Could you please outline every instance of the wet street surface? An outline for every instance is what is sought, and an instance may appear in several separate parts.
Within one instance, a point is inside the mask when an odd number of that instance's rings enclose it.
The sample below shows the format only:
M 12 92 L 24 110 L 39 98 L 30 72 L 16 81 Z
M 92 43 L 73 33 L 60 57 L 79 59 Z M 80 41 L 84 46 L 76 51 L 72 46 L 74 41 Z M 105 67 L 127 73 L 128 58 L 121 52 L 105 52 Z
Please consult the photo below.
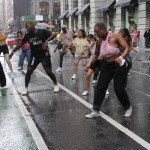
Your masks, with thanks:
M 49 150 L 139 150 L 150 149 L 150 85 L 150 76 L 141 74 L 134 70 L 136 66 L 134 63 L 133 67 L 133 71 L 130 72 L 131 76 L 128 77 L 128 82 L 127 89 L 133 109 L 133 114 L 130 119 L 123 117 L 124 111 L 116 97 L 113 87 L 113 80 L 108 88 L 110 93 L 103 103 L 101 110 L 103 112 L 101 117 L 94 119 L 87 119 L 83 117 L 91 111 L 89 108 L 93 103 L 94 87 L 91 83 L 89 95 L 83 97 L 82 93 L 84 90 L 85 73 L 81 64 L 79 67 L 78 76 L 76 80 L 72 80 L 71 78 L 73 74 L 73 64 L 72 57 L 68 54 L 64 57 L 63 72 L 56 73 L 55 71 L 59 64 L 59 52 L 53 53 L 53 47 L 51 47 L 52 62 L 53 70 L 59 83 L 62 85 L 59 93 L 53 93 L 53 84 L 47 77 L 41 65 L 40 64 L 32 76 L 29 86 L 29 96 L 22 96 L 21 93 L 24 88 L 24 79 L 26 70 L 22 71 L 17 71 L 18 56 L 16 55 L 11 59 L 14 67 L 14 74 L 15 78 L 13 82 L 12 82 L 18 92 L 20 97 L 37 127 L 45 142 Z M 5 129 L 10 135 L 10 139 L 12 138 L 11 134 L 13 134 L 10 127 L 11 122 L 7 123 L 7 118 L 14 120 L 13 113 L 17 113 L 20 117 L 15 128 L 20 129 L 22 134 L 20 136 L 25 139 L 23 146 L 25 145 L 29 150 L 36 149 L 36 146 L 19 109 L 14 99 L 12 103 L 12 97 L 13 97 L 10 90 L 5 97 L 0 97 L 0 104 L 1 108 L 0 113 L 1 132 L 5 126 Z M 2 141 L 5 133 L 2 133 L 1 140 L 0 149 L 5 149 L 4 145 L 8 142 Z M 9 103 L 10 109 L 4 109 L 5 103 Z M 11 115 L 6 116 L 5 110 Z M 89 107 L 84 106 L 89 103 Z M 17 141 L 21 141 L 19 136 Z M 85 101 L 85 105 L 81 103 Z M 26 140 L 31 142 L 29 144 Z M 9 128 L 6 130 L 7 125 Z M 18 148 L 12 148 L 17 150 Z
M 2 92 L 2 95 L 0 95 L 0 150 L 37 150 L 37 147 L 27 126 L 25 121 L 18 106 L 10 88 L 7 90 Z M 8 93 L 7 94 L 7 95 L 4 94 Z

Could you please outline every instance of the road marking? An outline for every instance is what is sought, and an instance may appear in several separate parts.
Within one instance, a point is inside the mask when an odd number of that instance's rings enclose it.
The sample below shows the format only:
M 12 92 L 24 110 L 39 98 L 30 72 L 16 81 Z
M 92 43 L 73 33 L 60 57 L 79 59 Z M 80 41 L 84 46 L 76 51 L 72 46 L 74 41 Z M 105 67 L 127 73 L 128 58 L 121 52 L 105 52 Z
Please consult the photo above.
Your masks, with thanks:
M 143 73 L 136 71 L 130 70 L 131 72 L 136 73 L 142 75 L 144 75 L 150 77 L 150 75 L 148 74 Z
M 38 149 L 39 150 L 48 150 L 48 148 L 43 139 L 35 124 L 26 108 L 20 97 L 17 92 L 16 88 L 15 87 L 11 81 L 11 80 L 6 73 L 7 79 L 7 81 L 11 87 L 10 87 L 16 100 L 19 107 L 25 120 L 30 131 L 35 142 Z
M 146 93 L 139 90 L 137 92 L 142 94 L 148 97 L 150 97 L 150 95 Z
M 100 112 L 101 115 L 100 116 L 112 125 L 121 131 L 132 139 L 139 144 L 145 148 L 149 150 L 150 150 L 150 144 L 146 141 L 131 131 L 120 124 L 116 121 L 111 118 L 102 112 Z M 59 87 L 69 94 L 81 103 L 88 108 L 90 108 L 90 110 L 93 106 L 91 104 L 87 102 L 83 99 L 68 89 L 62 85 L 58 83 Z M 37 68 L 37 72 L 43 76 L 47 79 L 51 81 L 49 77 L 45 74 L 39 70 Z

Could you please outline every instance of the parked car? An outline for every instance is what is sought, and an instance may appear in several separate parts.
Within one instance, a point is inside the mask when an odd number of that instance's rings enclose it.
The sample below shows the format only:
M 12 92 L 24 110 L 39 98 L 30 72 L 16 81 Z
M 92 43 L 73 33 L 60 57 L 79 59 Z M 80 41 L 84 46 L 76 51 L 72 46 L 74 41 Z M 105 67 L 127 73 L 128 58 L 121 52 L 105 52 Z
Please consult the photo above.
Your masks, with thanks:
M 11 47 L 9 48 L 13 48 L 14 45 L 16 45 L 16 41 L 17 35 L 15 34 L 9 34 L 6 40 L 6 44 L 9 46 Z

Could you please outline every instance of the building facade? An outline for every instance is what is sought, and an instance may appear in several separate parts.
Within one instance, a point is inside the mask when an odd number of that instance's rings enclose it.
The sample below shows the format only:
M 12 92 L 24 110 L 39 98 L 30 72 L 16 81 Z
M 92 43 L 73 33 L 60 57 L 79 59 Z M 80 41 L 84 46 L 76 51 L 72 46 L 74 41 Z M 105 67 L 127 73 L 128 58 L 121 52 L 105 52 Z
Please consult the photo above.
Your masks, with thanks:
M 4 1 L 0 1 L 0 30 L 2 31 L 5 27 L 5 5 Z
M 141 37 L 142 41 L 141 46 L 145 45 L 144 44 L 144 40 L 143 35 L 146 29 L 150 28 L 150 16 L 149 18 L 150 10 L 150 0 L 61 0 L 61 14 L 59 18 L 61 20 L 61 24 L 66 24 L 68 28 L 73 30 L 75 31 L 79 29 L 85 29 L 87 33 L 91 33 L 95 32 L 93 31 L 95 23 L 99 22 L 103 22 L 106 24 L 107 28 L 117 32 L 122 28 L 126 27 L 127 28 L 131 31 L 131 30 L 140 31 L 141 33 Z
M 10 24 L 14 21 L 14 17 L 13 6 L 13 0 L 5 0 L 4 5 L 5 3 L 4 7 L 5 5 L 5 22 L 6 24 Z
M 31 14 L 30 13 L 30 8 L 29 10 L 30 6 L 30 0 L 18 0 L 20 1 L 16 0 L 13 0 L 13 4 L 14 14 L 14 20 L 16 20 L 19 16 L 19 18 L 23 16 Z
M 49 17 L 53 15 L 53 1 L 51 0 L 30 0 L 30 15 L 42 15 L 46 17 Z

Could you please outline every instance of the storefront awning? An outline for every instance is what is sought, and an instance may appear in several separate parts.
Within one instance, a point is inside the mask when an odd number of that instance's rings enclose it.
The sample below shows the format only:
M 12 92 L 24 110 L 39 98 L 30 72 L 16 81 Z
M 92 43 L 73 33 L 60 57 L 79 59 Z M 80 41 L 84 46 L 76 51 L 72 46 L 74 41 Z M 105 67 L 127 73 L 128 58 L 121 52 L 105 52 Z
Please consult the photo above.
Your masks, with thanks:
M 139 3 L 146 2 L 150 2 L 150 0 L 139 0 Z
M 90 8 L 90 3 L 83 5 L 76 13 L 76 15 L 82 14 L 89 6 Z
M 66 15 L 66 17 L 70 17 L 71 16 L 75 13 L 77 12 L 78 8 L 77 6 L 76 8 L 75 8 Z
M 132 0 L 120 0 L 115 4 L 115 8 L 129 6 L 131 1 Z
M 69 13 L 69 10 L 68 10 L 64 12 L 63 12 L 61 16 L 57 19 L 62 20 L 63 20 L 65 16 Z
M 115 0 L 110 0 L 105 2 L 101 5 L 100 6 L 98 9 L 98 11 L 104 10 L 102 11 L 104 11 L 108 10 L 110 6 L 111 6 L 114 1 L 115 3 Z

